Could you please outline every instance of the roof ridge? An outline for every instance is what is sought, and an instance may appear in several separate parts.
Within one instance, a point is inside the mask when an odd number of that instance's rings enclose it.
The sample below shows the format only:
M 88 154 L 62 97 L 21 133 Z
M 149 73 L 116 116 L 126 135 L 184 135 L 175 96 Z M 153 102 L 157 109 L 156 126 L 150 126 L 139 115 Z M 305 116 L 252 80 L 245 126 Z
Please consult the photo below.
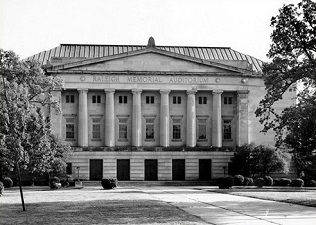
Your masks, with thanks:
M 61 43 L 60 46 L 67 46 L 65 45 L 74 46 L 114 46 L 131 47 L 142 47 L 146 48 L 146 45 L 129 45 L 109 44 L 75 44 L 73 43 L 69 44 L 65 43 Z M 156 47 L 169 47 L 188 48 L 218 48 L 231 49 L 231 47 L 227 47 L 203 46 L 183 46 L 173 45 L 175 46 L 169 45 L 156 45 Z

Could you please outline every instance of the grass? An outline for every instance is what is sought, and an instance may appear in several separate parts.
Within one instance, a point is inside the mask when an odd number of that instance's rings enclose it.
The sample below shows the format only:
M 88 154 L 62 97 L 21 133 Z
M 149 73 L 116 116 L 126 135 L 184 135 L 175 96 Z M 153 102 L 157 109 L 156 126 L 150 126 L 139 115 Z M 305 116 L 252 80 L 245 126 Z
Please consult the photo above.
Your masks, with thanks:
M 47 188 L 33 189 L 25 189 L 24 193 L 26 205 L 26 212 L 22 212 L 21 199 L 17 189 L 5 190 L 4 194 L 0 199 L 0 224 L 159 224 L 205 224 L 202 220 L 164 202 L 159 201 L 147 194 L 142 192 L 124 188 L 124 189 L 119 188 L 112 190 L 104 190 L 100 188 L 92 187 L 86 187 L 80 190 L 76 189 L 63 189 L 51 191 Z
M 310 188 L 309 189 L 303 188 L 277 188 L 279 189 L 273 188 L 237 188 L 227 189 L 213 189 L 217 192 L 235 195 L 242 196 L 251 197 L 260 199 L 277 201 L 303 205 L 307 206 L 316 207 L 316 188 Z

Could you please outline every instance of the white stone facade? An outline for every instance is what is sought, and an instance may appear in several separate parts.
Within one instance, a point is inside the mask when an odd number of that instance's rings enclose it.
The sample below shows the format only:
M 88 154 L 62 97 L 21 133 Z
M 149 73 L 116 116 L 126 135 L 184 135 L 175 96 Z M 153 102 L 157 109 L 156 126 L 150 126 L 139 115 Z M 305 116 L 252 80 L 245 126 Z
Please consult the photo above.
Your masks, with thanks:
M 61 113 L 51 110 L 50 115 L 54 131 L 72 145 L 75 150 L 69 161 L 73 173 L 76 173 L 76 168 L 80 165 L 81 179 L 96 180 L 103 177 L 120 177 L 125 180 L 194 180 L 215 178 L 224 175 L 223 167 L 227 167 L 233 152 L 229 150 L 246 143 L 254 142 L 258 144 L 274 144 L 273 133 L 264 134 L 260 133 L 262 127 L 254 113 L 265 93 L 263 78 L 258 68 L 258 62 L 249 56 L 243 58 L 207 60 L 205 53 L 207 49 L 195 48 L 204 54 L 204 59 L 190 56 L 184 52 L 173 53 L 151 46 L 137 50 L 100 57 L 51 57 L 47 69 L 47 74 L 62 76 L 65 82 L 64 89 L 53 91 L 53 96 L 60 100 Z M 285 93 L 282 105 L 292 104 L 295 92 Z M 179 171 L 171 164 L 178 163 L 180 168 L 183 161 L 184 167 Z M 251 63 L 256 64 L 257 70 Z M 173 174 L 180 173 L 178 177 Z

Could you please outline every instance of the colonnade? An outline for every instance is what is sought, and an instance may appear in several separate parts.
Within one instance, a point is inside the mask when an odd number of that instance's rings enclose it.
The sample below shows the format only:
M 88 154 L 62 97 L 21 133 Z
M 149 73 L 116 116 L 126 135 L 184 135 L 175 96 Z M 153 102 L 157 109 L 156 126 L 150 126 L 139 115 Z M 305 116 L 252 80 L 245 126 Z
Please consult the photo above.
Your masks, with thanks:
M 237 126 L 237 146 L 248 142 L 248 95 L 249 91 L 237 91 L 237 115 L 238 119 Z M 115 89 L 105 89 L 104 91 L 106 95 L 105 110 L 105 145 L 111 147 L 115 146 L 115 124 L 114 97 Z M 87 97 L 88 89 L 77 89 L 79 93 L 78 130 L 78 146 L 88 146 L 88 110 Z M 169 96 L 170 90 L 160 90 L 161 99 L 160 112 L 160 146 L 165 147 L 170 146 L 170 123 Z M 142 146 L 142 137 L 141 96 L 142 90 L 136 89 L 131 90 L 133 95 L 132 116 L 132 145 L 137 147 Z M 186 139 L 186 146 L 192 147 L 196 146 L 196 103 L 195 98 L 196 90 L 187 90 L 187 102 Z M 217 147 L 222 147 L 222 126 L 221 103 L 221 98 L 222 90 L 212 90 L 213 97 L 212 134 L 212 146 Z

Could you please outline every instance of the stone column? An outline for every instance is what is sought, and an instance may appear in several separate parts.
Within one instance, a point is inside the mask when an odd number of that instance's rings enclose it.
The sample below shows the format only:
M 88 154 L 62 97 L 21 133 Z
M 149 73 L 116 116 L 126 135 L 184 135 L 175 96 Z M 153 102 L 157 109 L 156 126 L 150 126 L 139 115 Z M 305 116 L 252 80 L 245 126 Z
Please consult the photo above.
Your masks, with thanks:
M 57 135 L 61 138 L 63 137 L 62 130 L 63 130 L 62 115 L 63 115 L 62 110 L 62 105 L 61 90 L 52 90 L 51 92 L 52 96 L 52 100 L 50 106 L 50 121 L 52 129 L 53 130 L 54 130 Z M 54 102 L 59 103 L 59 109 L 55 106 Z
M 222 125 L 221 106 L 221 95 L 223 91 L 221 90 L 214 90 L 213 93 L 213 108 L 212 127 L 212 146 L 217 147 L 222 147 Z
M 169 131 L 169 116 L 170 118 L 169 111 L 169 96 L 170 90 L 160 90 L 161 97 L 160 114 L 160 145 L 163 147 L 169 147 L 170 142 Z
M 136 147 L 138 147 L 142 145 L 142 134 L 141 107 L 141 96 L 142 90 L 140 90 L 134 89 L 133 91 L 132 89 L 133 97 L 133 108 L 132 115 L 133 113 L 132 128 L 132 145 Z
M 105 145 L 111 147 L 115 146 L 115 123 L 114 104 L 114 95 L 115 89 L 105 89 L 106 96 L 105 109 Z
M 186 146 L 191 147 L 195 147 L 196 145 L 196 107 L 195 98 L 196 90 L 190 90 L 188 91 L 187 92 L 187 117 L 186 136 Z
M 237 123 L 237 146 L 240 146 L 244 144 L 249 142 L 248 125 L 248 98 L 249 90 L 239 90 L 241 91 L 237 91 L 237 114 L 238 118 Z
M 87 146 L 88 146 L 88 116 L 87 97 L 88 89 L 77 89 L 79 93 L 79 108 L 78 115 L 79 113 L 78 120 L 78 146 L 82 147 Z

